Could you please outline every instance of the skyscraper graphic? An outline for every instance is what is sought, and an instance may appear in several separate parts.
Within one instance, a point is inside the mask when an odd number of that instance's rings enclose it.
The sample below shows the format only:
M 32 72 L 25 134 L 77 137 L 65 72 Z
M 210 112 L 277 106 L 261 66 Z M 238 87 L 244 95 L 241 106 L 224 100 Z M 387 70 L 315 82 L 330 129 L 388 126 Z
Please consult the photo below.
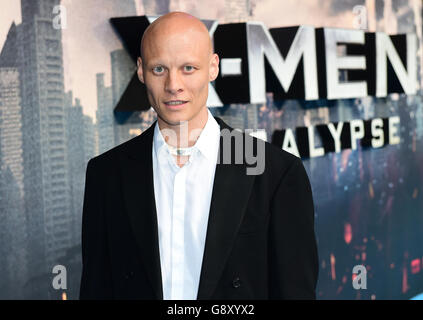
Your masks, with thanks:
M 19 74 L 17 68 L 0 67 L 0 222 L 0 254 L 1 258 L 0 267 L 1 278 L 0 283 L 0 298 L 22 298 L 23 283 L 27 277 L 27 244 L 26 221 L 23 198 L 24 194 L 23 187 L 23 171 L 21 106 Z
M 84 190 L 85 182 L 85 174 L 88 160 L 95 156 L 95 147 L 94 140 L 95 132 L 92 118 L 83 114 L 83 106 L 81 106 L 80 99 L 76 98 L 74 100 L 72 91 L 65 93 L 65 103 L 67 116 L 66 121 L 67 133 L 68 169 L 70 189 L 71 224 L 68 229 L 71 236 L 71 246 L 67 250 L 63 252 L 60 258 L 60 262 L 66 266 L 69 275 L 68 282 L 69 289 L 67 290 L 68 298 L 74 299 L 78 297 L 79 285 L 81 274 L 81 232 Z M 57 290 L 50 293 L 53 297 L 58 295 Z
M 99 147 L 99 154 L 103 153 L 107 151 L 115 146 L 114 131 L 114 122 L 112 94 L 112 87 L 105 87 L 104 78 L 104 73 L 100 73 L 96 75 L 97 91 L 97 110 L 96 114 L 98 135 Z
M 83 114 L 79 99 L 75 99 L 75 105 L 72 105 L 73 99 L 72 92 L 66 92 L 67 134 L 68 165 L 68 169 L 70 193 L 70 208 L 72 220 L 71 234 L 72 236 L 72 245 L 79 244 L 81 237 L 81 222 L 83 199 L 85 176 L 85 169 L 86 167 L 84 149 L 84 134 Z
M 91 158 L 92 158 L 98 154 L 98 147 L 96 137 L 95 123 L 94 125 L 93 120 L 90 116 L 86 115 L 83 115 L 84 145 L 84 155 L 85 157 L 84 162 L 85 166 Z
M 0 139 L 0 143 L 2 147 L 2 163 L 10 169 L 13 175 L 19 189 L 19 196 L 23 197 L 24 193 L 23 180 L 22 130 L 21 103 L 20 92 L 19 71 L 15 68 L 0 67 L 0 117 L 1 121 L 0 128 L 1 134 Z
M 27 278 L 28 267 L 27 262 L 27 245 L 26 230 L 23 201 L 20 195 L 19 186 L 9 166 L 1 164 L 0 171 L 0 242 L 1 240 L 0 253 L 1 257 L 0 262 L 0 270 L 1 274 L 0 281 L 0 299 L 21 299 L 24 295 L 23 290 L 24 284 Z
M 21 129 L 23 157 L 23 190 L 25 207 L 27 235 L 30 240 L 27 257 L 30 267 L 30 277 L 25 286 L 25 297 L 48 298 L 48 282 L 38 282 L 41 276 L 50 272 L 62 253 L 71 244 L 71 234 L 68 229 L 71 224 L 69 189 L 67 166 L 66 133 L 64 99 L 63 52 L 62 54 L 61 30 L 53 28 L 53 7 L 60 4 L 60 0 L 21 0 L 22 23 L 18 26 L 12 25 L 0 57 L 0 67 L 15 68 L 14 77 L 19 79 L 21 118 L 14 117 L 12 121 L 22 123 Z M 18 189 L 22 189 L 22 175 L 13 176 Z M 19 160 L 16 165 L 10 168 L 11 172 L 19 171 Z M 16 113 L 16 109 L 9 105 L 8 110 Z

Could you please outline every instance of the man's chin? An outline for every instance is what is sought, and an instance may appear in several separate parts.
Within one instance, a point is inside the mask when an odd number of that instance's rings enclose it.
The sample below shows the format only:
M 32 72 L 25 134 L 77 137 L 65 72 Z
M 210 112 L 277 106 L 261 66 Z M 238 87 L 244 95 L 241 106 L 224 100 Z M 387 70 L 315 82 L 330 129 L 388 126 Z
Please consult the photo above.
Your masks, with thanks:
M 173 115 L 168 116 L 160 117 L 162 121 L 164 121 L 167 125 L 172 126 L 178 126 L 190 120 L 188 116 L 178 115 L 179 116 Z

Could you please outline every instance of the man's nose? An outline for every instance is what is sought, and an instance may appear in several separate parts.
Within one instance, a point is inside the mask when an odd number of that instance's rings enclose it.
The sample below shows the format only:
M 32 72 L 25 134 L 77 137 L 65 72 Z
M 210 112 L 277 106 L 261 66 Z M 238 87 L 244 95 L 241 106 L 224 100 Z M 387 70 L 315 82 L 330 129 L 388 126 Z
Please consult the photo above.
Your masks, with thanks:
M 177 71 L 170 71 L 168 74 L 165 85 L 165 90 L 170 93 L 173 94 L 183 91 L 183 87 L 182 82 L 180 76 Z

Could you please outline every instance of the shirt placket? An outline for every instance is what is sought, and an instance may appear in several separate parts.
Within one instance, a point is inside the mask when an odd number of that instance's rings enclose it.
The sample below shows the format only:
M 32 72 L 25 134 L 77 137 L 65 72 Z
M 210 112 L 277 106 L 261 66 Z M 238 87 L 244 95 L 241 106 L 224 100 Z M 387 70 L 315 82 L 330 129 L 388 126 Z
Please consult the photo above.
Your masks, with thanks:
M 172 274 L 171 278 L 172 280 L 172 287 L 171 292 L 172 299 L 183 299 L 184 287 L 185 254 L 184 249 L 185 202 L 186 196 L 186 167 L 182 167 L 175 175 L 174 184 L 172 218 L 173 221 L 172 226 L 172 266 L 171 270 Z

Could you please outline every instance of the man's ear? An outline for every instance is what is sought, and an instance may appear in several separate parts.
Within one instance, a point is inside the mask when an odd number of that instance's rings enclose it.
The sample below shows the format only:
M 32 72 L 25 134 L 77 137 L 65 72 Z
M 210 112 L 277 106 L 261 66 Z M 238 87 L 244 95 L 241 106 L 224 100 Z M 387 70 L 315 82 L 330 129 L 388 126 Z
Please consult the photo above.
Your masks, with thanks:
M 142 83 L 146 83 L 144 81 L 144 77 L 143 70 L 142 61 L 141 57 L 138 57 L 137 62 L 137 74 L 139 79 Z
M 209 72 L 209 81 L 213 81 L 217 78 L 219 71 L 219 56 L 215 53 L 214 53 L 210 61 Z

